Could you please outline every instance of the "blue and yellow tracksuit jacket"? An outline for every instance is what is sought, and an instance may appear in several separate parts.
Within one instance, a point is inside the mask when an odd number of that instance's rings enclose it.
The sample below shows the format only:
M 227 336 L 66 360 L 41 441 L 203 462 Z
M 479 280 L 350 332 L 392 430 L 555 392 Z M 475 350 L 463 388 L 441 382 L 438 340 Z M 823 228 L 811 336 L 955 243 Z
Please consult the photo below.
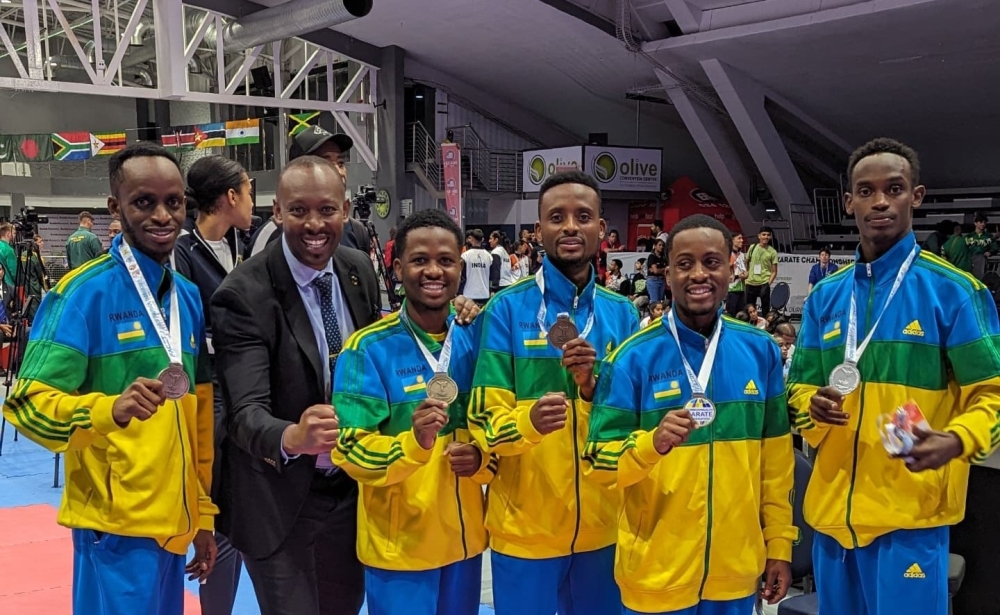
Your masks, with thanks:
M 551 346 L 541 332 L 536 317 L 543 298 L 533 277 L 515 283 L 492 298 L 481 315 L 483 332 L 470 407 L 469 428 L 479 445 L 499 456 L 498 473 L 488 492 L 487 523 L 493 549 L 505 555 L 529 559 L 543 559 L 596 550 L 614 544 L 620 497 L 583 476 L 580 457 L 587 440 L 590 403 L 582 401 L 571 374 L 561 365 L 562 351 Z M 590 314 L 595 312 L 595 323 L 587 338 L 601 360 L 638 329 L 638 316 L 632 304 L 623 296 L 598 286 L 594 301 L 594 278 L 581 292 L 546 258 L 543 263 L 548 328 L 561 312 L 569 313 L 581 333 Z M 565 392 L 570 405 L 568 422 L 563 429 L 543 437 L 533 427 L 528 414 L 536 401 L 549 392 Z
M 201 303 L 196 286 L 181 276 L 173 273 L 136 249 L 132 250 L 150 289 L 157 296 L 169 322 L 171 279 L 177 284 L 184 368 L 193 384 L 190 393 L 179 401 L 167 400 L 150 419 L 121 427 L 113 420 L 112 407 L 122 392 L 140 376 L 154 379 L 170 363 L 120 255 L 121 234 L 114 240 L 109 254 L 92 260 L 68 274 L 42 301 L 29 338 L 20 377 L 3 407 L 4 416 L 23 434 L 51 451 L 65 453 L 66 483 L 58 519 L 60 525 L 126 536 L 154 538 L 168 552 L 184 555 L 198 529 L 213 530 L 217 508 L 210 499 L 213 456 L 213 400 L 210 370 L 208 366 Z
M 755 593 L 767 559 L 790 561 L 793 541 L 799 536 L 792 520 L 793 454 L 785 397 L 780 350 L 769 335 L 753 326 L 725 317 L 706 395 L 718 408 L 715 421 L 694 431 L 686 443 L 661 456 L 654 447 L 653 434 L 666 413 L 682 408 L 692 395 L 677 344 L 663 318 L 622 344 L 603 365 L 595 398 L 585 459 L 590 477 L 624 492 L 624 509 L 619 519 L 616 576 L 626 608 L 642 612 L 671 612 L 689 608 L 701 600 L 724 601 L 744 598 Z M 677 320 L 678 335 L 687 358 L 696 374 L 703 361 L 709 340 Z
M 806 442 L 819 450 L 804 506 L 805 520 L 818 531 L 834 538 L 845 548 L 864 547 L 882 535 L 898 529 L 929 528 L 955 524 L 964 518 L 969 462 L 983 462 L 1000 443 L 1000 355 L 996 346 L 1000 332 L 995 304 L 987 289 L 979 282 L 935 255 L 920 251 L 859 362 L 863 384 L 845 398 L 843 411 L 850 415 L 847 427 L 813 423 L 809 413 L 810 399 L 819 388 L 827 385 L 830 372 L 843 361 L 851 292 L 857 295 L 859 345 L 884 307 L 897 273 L 916 243 L 911 233 L 876 261 L 848 266 L 819 283 L 808 298 L 788 380 L 789 407 L 796 413 L 795 422 Z M 911 473 L 901 460 L 890 458 L 882 445 L 876 421 L 881 414 L 891 412 L 910 399 L 916 401 L 933 429 L 953 432 L 963 441 L 963 455 L 939 469 Z
M 401 571 L 418 571 L 438 568 L 481 554 L 487 546 L 482 485 L 491 481 L 496 469 L 496 461 L 484 453 L 479 473 L 470 478 L 458 478 L 451 469 L 444 447 L 453 442 L 472 442 L 465 421 L 478 345 L 479 319 L 469 326 L 455 326 L 449 373 L 459 386 L 459 396 L 449 407 L 450 421 L 440 433 L 432 451 L 419 446 L 412 430 L 412 413 L 427 396 L 426 384 L 434 375 L 398 312 L 351 335 L 338 358 L 333 398 L 342 430 L 338 444 L 331 459 L 360 483 L 358 554 L 361 563 L 376 568 Z M 411 320 L 409 324 L 436 358 L 445 336 L 432 336 L 420 330 Z

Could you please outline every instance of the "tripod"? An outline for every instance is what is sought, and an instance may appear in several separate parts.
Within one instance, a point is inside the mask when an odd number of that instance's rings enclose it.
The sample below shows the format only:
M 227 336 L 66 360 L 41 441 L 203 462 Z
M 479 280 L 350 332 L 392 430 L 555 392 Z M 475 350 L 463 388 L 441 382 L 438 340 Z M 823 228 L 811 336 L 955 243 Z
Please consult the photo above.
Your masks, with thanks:
M 375 266 L 377 276 L 380 283 L 386 290 L 389 304 L 391 311 L 395 311 L 401 308 L 401 301 L 395 290 L 392 277 L 387 270 L 384 264 L 384 251 L 374 224 L 370 219 L 370 213 L 369 216 L 362 217 L 358 216 L 358 218 L 364 225 L 369 235 L 374 254 Z M 354 214 L 358 214 L 358 209 L 356 206 Z

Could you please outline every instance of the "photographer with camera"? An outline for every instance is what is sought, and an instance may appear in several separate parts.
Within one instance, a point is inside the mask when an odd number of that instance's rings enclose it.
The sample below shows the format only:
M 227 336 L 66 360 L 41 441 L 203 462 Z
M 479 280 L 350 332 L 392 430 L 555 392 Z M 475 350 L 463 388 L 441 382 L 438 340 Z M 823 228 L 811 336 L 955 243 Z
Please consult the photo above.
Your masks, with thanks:
M 347 155 L 354 144 L 352 139 L 344 134 L 333 134 L 318 126 L 313 126 L 294 137 L 289 154 L 289 161 L 307 155 L 319 156 L 331 162 L 336 168 L 347 186 L 347 172 L 346 167 Z M 345 212 L 345 223 L 340 245 L 361 250 L 370 256 L 371 250 L 371 238 L 362 221 L 350 216 L 352 201 L 347 199 L 344 204 Z M 269 242 L 280 238 L 281 234 L 278 230 L 278 225 L 272 217 L 253 237 L 248 257 L 252 256 L 262 251 Z M 361 203 L 358 213 L 364 221 L 369 217 L 362 212 L 367 202 L 367 211 L 370 216 L 371 205 L 375 200 L 374 188 L 363 190 L 361 199 L 355 198 L 354 203 L 356 207 Z

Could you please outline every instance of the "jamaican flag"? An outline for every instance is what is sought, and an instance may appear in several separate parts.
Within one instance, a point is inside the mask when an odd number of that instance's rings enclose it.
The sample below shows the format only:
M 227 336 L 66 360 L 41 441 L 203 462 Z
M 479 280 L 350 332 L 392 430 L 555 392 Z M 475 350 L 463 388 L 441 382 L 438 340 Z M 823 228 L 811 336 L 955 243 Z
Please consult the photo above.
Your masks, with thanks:
M 306 112 L 308 113 L 289 114 L 289 136 L 293 137 L 298 134 L 317 124 L 321 112 Z

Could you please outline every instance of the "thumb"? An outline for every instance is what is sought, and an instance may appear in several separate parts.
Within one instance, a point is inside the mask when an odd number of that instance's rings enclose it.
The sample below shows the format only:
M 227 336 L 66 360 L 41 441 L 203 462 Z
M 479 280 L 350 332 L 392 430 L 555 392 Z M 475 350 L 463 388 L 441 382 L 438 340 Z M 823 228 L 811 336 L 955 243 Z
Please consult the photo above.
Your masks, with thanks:
M 458 448 L 461 444 L 457 442 L 451 442 L 445 446 L 444 452 L 445 456 L 450 455 L 454 450 Z
M 915 438 L 918 442 L 924 440 L 930 436 L 932 432 L 928 430 L 925 430 L 918 426 L 914 426 L 912 429 L 912 433 Z

